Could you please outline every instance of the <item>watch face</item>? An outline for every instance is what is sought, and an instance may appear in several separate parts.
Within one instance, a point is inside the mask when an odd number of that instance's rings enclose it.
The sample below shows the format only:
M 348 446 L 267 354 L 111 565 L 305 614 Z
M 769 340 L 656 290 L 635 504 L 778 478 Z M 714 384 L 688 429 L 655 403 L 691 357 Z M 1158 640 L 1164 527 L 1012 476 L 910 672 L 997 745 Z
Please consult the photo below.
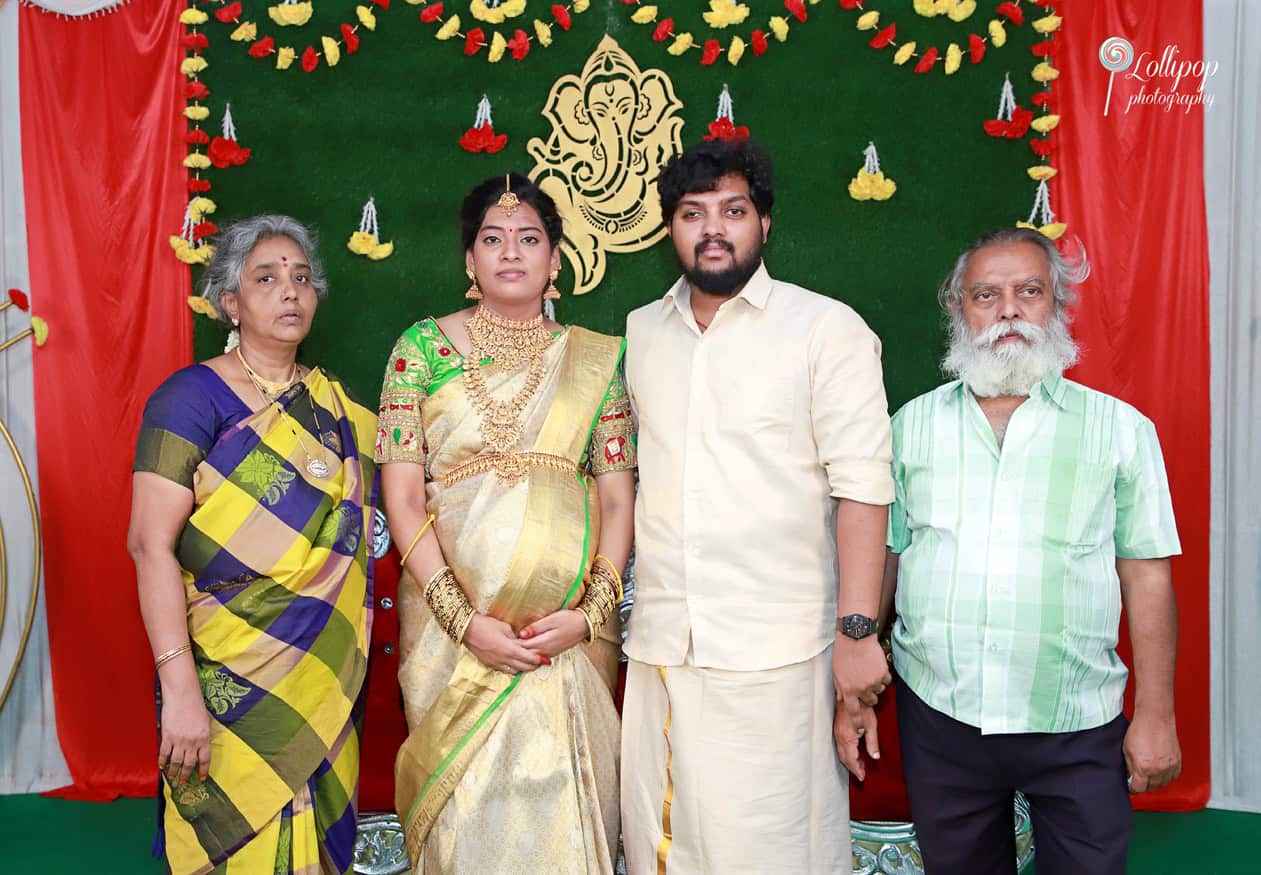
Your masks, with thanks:
M 866 637 L 874 632 L 877 624 L 873 619 L 857 614 L 852 614 L 844 617 L 841 622 L 841 630 L 843 634 L 854 639 L 860 639 Z

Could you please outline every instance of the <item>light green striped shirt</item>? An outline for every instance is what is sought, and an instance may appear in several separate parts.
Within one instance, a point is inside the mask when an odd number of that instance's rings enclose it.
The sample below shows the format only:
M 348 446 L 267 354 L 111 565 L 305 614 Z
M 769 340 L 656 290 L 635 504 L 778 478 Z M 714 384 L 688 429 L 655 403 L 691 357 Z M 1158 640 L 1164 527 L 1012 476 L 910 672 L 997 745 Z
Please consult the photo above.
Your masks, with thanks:
M 1100 726 L 1120 714 L 1128 672 L 1115 651 L 1122 607 L 1115 558 L 1159 558 L 1180 553 L 1164 466 L 1153 424 L 1131 405 L 1058 376 L 1042 382 L 1011 416 L 1001 451 L 975 397 L 956 380 L 910 401 L 893 418 L 895 502 L 890 509 L 889 547 L 900 556 L 893 644 L 895 668 L 912 690 L 930 706 L 985 733 L 1066 732 Z

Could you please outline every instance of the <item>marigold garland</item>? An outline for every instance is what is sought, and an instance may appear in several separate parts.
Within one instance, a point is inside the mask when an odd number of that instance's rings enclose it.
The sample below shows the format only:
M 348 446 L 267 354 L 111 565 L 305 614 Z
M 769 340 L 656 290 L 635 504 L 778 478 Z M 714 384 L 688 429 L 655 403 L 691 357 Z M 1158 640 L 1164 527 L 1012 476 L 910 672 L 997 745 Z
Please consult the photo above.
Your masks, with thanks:
M 588 11 L 591 0 L 572 0 L 567 4 L 552 4 L 549 10 L 550 21 L 535 17 L 530 24 L 533 34 L 520 27 L 515 28 L 509 38 L 497 29 L 489 33 L 480 25 L 463 32 L 460 14 L 446 14 L 446 0 L 406 0 L 407 4 L 421 7 L 419 18 L 422 23 L 437 25 L 434 35 L 440 41 L 460 40 L 464 56 L 473 57 L 486 48 L 486 60 L 490 63 L 497 63 L 507 56 L 520 63 L 527 57 L 535 43 L 545 48 L 552 44 L 554 26 L 568 32 L 572 25 L 572 16 Z M 495 7 L 490 7 L 482 0 L 470 0 L 470 14 L 473 19 L 490 25 L 501 24 L 524 15 L 527 5 L 526 0 L 506 0 Z
M 220 23 L 234 26 L 229 38 L 235 42 L 248 43 L 246 51 L 250 57 L 265 59 L 275 56 L 274 65 L 277 70 L 288 70 L 297 59 L 301 58 L 300 68 L 309 74 L 319 68 L 321 60 L 327 68 L 336 66 L 344 56 L 356 53 L 360 45 L 359 29 L 376 30 L 376 15 L 371 8 L 389 9 L 390 0 L 368 0 L 355 6 L 356 24 L 341 23 L 337 36 L 324 34 L 318 38 L 319 51 L 314 45 L 308 45 L 300 56 L 293 46 L 278 46 L 275 38 L 270 35 L 259 36 L 258 24 L 250 20 L 243 20 L 244 11 L 241 2 L 235 0 L 196 0 L 204 5 L 217 7 L 213 14 Z M 309 22 L 313 11 L 312 2 L 294 2 L 287 1 L 268 8 L 268 16 L 278 27 L 299 27 Z M 195 12 L 206 20 L 205 12 L 191 8 L 184 13 Z
M 882 27 L 880 10 L 866 10 L 862 0 L 838 0 L 842 9 L 859 11 L 854 25 L 861 31 L 880 30 L 868 41 L 871 47 L 878 50 L 893 47 L 893 63 L 898 66 L 905 66 L 911 58 L 919 58 L 913 69 L 916 74 L 928 73 L 941 61 L 944 75 L 953 75 L 961 69 L 965 58 L 974 66 L 984 59 L 988 45 L 997 48 L 1005 45 L 1007 36 L 1003 18 L 1016 27 L 1023 23 L 1024 17 L 1019 1 L 999 3 L 995 8 L 994 17 L 988 22 L 985 36 L 969 32 L 966 51 L 959 42 L 950 42 L 944 52 L 932 45 L 921 53 L 917 51 L 917 41 L 897 43 L 897 22 L 889 22 Z M 919 15 L 925 17 L 947 16 L 953 22 L 960 23 L 971 17 L 977 9 L 976 0 L 914 0 L 913 9 Z
M 768 36 L 781 43 L 787 40 L 790 30 L 789 18 L 805 24 L 809 17 L 807 5 L 816 6 L 821 0 L 784 0 L 783 5 L 787 15 L 771 16 L 764 27 L 752 30 L 746 38 L 732 33 L 725 45 L 719 39 L 709 39 L 699 43 L 690 30 L 677 31 L 674 17 L 659 18 L 659 6 L 642 0 L 620 0 L 625 5 L 636 7 L 629 17 L 633 23 L 653 26 L 652 40 L 661 43 L 669 42 L 667 53 L 680 56 L 695 48 L 701 52 L 700 63 L 709 66 L 724 56 L 728 64 L 736 67 L 749 49 L 756 58 L 765 54 L 771 44 Z M 708 0 L 709 11 L 702 13 L 702 18 L 711 29 L 720 30 L 744 23 L 749 16 L 748 6 L 735 0 Z

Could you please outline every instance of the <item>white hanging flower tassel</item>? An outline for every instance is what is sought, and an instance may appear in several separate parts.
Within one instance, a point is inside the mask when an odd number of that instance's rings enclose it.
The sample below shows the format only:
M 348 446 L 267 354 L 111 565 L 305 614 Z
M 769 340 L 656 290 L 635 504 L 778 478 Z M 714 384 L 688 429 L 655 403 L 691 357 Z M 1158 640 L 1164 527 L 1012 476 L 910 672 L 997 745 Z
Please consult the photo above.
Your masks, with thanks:
M 897 187 L 894 181 L 885 177 L 881 170 L 877 151 L 874 142 L 870 142 L 864 151 L 864 165 L 850 183 L 848 189 L 850 196 L 856 200 L 886 200 L 892 196 Z
M 230 109 L 230 104 L 225 104 L 225 109 L 222 121 L 222 135 L 226 140 L 237 141 L 237 136 L 236 131 Z
M 722 91 L 719 97 L 715 121 L 726 119 L 734 124 L 734 114 L 733 101 L 730 94 L 728 86 L 724 83 Z
M 1009 75 L 1005 75 L 1004 83 L 1001 90 L 999 107 L 996 118 L 1005 121 L 1011 121 L 1016 107 L 1016 102 L 1012 85 L 1010 81 Z
M 195 223 L 192 217 L 192 207 L 193 203 L 191 199 L 186 208 L 180 235 L 190 246 L 194 243 L 194 229 Z
M 1047 181 L 1043 179 L 1039 184 L 1032 209 L 1027 221 L 1015 223 L 1020 227 L 1038 230 L 1052 240 L 1058 239 L 1065 231 L 1067 227 L 1065 223 L 1055 221 L 1055 215 L 1050 205 L 1049 188 Z
M 552 300 L 545 300 L 543 304 L 543 312 L 545 319 L 556 321 L 556 313 L 554 303 Z
M 392 241 L 384 243 L 380 243 L 377 211 L 375 205 L 374 198 L 370 197 L 363 208 L 358 230 L 351 235 L 347 245 L 353 253 L 365 256 L 372 260 L 382 260 L 393 253 L 394 245 Z
M 879 162 L 878 154 L 874 142 L 870 142 L 868 146 L 864 151 L 864 170 L 868 173 L 873 175 L 881 172 Z
M 239 346 L 240 340 L 239 329 L 233 328 L 227 336 L 224 351 L 225 354 L 230 352 Z
M 493 128 L 493 123 L 491 113 L 491 105 L 487 95 L 484 94 L 479 101 L 473 126 L 476 130 L 486 126 Z
M 213 202 L 201 197 L 195 197 L 188 202 L 179 235 L 172 235 L 169 239 L 169 244 L 179 259 L 187 264 L 206 264 L 214 254 L 214 246 L 195 239 L 195 227 L 204 217 L 205 212 L 213 211 Z

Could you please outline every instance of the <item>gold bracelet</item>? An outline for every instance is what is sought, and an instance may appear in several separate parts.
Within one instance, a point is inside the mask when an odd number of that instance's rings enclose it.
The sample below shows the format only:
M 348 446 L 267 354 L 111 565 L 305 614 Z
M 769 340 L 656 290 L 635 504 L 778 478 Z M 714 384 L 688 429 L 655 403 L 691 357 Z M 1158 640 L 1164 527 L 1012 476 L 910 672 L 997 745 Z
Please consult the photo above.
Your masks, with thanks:
M 423 594 L 440 627 L 457 644 L 461 644 L 463 636 L 476 612 L 468 600 L 449 566 L 443 566 L 432 576 L 423 589 Z
M 429 514 L 427 522 L 421 528 L 412 540 L 412 542 L 402 556 L 400 565 L 405 566 L 408 558 L 420 539 L 436 519 L 435 514 Z
M 192 650 L 191 643 L 174 648 L 163 653 L 155 659 L 155 671 L 159 669 L 166 663 L 184 653 Z

